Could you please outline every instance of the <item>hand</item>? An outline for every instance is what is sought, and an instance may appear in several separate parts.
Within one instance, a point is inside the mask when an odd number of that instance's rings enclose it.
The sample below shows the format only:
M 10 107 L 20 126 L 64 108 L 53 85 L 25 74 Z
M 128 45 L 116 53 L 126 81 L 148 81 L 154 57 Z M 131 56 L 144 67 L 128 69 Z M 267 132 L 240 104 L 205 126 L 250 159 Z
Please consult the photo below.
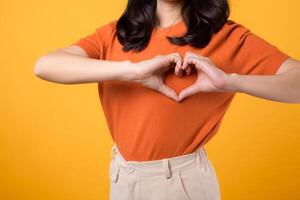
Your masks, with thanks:
M 164 73 L 170 69 L 176 67 L 178 71 L 179 70 L 181 65 L 182 65 L 182 61 L 181 56 L 177 53 L 170 53 L 172 54 L 162 55 L 158 55 L 151 59 L 145 60 L 135 63 L 134 64 L 136 73 L 136 77 L 133 81 L 141 84 L 151 89 L 157 90 L 158 91 L 170 98 L 178 102 L 178 97 L 175 91 L 165 84 L 163 80 L 164 78 Z
M 227 80 L 229 75 L 224 72 L 215 66 L 213 63 L 209 58 L 198 55 L 191 52 L 187 51 L 184 58 L 182 66 L 179 66 L 180 69 L 176 70 L 180 72 L 185 71 L 189 74 L 191 70 L 189 65 L 193 65 L 196 69 L 198 75 L 197 79 L 194 84 L 182 90 L 179 94 L 179 101 L 180 101 L 185 98 L 198 92 L 226 92 L 225 88 Z

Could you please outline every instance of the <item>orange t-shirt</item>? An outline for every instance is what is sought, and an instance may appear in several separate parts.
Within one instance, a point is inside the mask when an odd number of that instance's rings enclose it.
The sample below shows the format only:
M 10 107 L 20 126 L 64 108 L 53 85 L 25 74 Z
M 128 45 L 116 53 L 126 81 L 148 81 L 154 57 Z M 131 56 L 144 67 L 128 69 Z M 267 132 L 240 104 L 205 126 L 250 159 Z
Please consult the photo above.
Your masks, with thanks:
M 135 82 L 111 80 L 98 83 L 98 90 L 101 103 L 113 141 L 115 142 L 126 160 L 145 161 L 173 157 L 193 152 L 198 146 L 207 143 L 216 133 L 220 126 L 223 117 L 236 93 L 230 92 L 200 92 L 188 97 L 180 102 L 175 101 L 154 90 L 145 87 Z M 122 52 L 122 46 L 117 39 L 115 27 L 117 20 L 113 20 L 98 28 L 92 33 L 78 40 L 75 44 L 83 48 L 90 58 L 119 61 L 127 59 L 136 62 L 154 57 L 159 54 L 165 54 L 177 52 L 183 57 L 187 50 L 197 54 L 208 57 L 213 61 L 215 65 L 225 72 L 230 73 L 261 75 L 270 75 L 275 74 L 281 63 L 289 56 L 270 43 L 251 32 L 248 28 L 232 20 L 228 20 L 219 32 L 215 33 L 210 42 L 205 48 L 199 49 L 188 45 L 178 46 L 170 43 L 165 37 L 183 34 L 187 30 L 183 20 L 168 28 L 154 29 L 148 47 L 140 52 Z M 194 69 L 192 74 L 179 77 L 171 71 L 165 74 L 165 83 L 178 93 L 183 89 L 192 84 L 196 79 L 196 73 Z

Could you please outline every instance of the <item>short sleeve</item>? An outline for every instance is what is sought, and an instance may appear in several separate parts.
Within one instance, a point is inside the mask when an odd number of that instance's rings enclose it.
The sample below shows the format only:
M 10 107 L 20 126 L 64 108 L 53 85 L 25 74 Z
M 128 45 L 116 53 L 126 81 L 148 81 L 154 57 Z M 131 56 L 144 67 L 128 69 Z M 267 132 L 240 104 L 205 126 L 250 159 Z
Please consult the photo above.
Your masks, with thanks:
M 231 43 L 228 51 L 229 55 L 228 64 L 231 73 L 236 73 L 244 75 L 274 75 L 277 71 L 281 65 L 289 56 L 284 52 L 277 47 L 278 46 L 273 45 L 266 40 L 260 37 L 256 34 L 252 32 L 247 28 L 240 24 L 236 24 L 230 34 L 229 39 Z
M 87 54 L 89 58 L 100 59 L 105 59 L 107 50 L 109 43 L 109 41 L 114 31 L 114 27 L 116 20 L 109 22 L 97 28 L 91 33 L 83 37 L 78 39 L 77 41 L 73 43 L 73 45 L 77 45 L 84 49 Z

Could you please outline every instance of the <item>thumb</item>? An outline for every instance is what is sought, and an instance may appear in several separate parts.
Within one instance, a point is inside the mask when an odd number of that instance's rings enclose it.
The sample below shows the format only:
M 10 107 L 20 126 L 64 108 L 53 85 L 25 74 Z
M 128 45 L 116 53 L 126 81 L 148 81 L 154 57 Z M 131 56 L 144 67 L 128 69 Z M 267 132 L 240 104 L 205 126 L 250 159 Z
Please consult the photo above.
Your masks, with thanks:
M 179 93 L 178 100 L 180 101 L 187 97 L 192 95 L 196 93 L 197 93 L 197 85 L 195 84 L 192 85 L 186 88 Z
M 157 90 L 165 95 L 170 98 L 176 101 L 177 103 L 179 100 L 177 94 L 175 91 L 166 85 L 165 84 L 161 84 L 159 88 Z
M 168 65 L 161 68 L 160 69 L 159 71 L 162 73 L 164 73 L 172 68 L 175 68 L 176 64 L 177 63 L 172 63 Z

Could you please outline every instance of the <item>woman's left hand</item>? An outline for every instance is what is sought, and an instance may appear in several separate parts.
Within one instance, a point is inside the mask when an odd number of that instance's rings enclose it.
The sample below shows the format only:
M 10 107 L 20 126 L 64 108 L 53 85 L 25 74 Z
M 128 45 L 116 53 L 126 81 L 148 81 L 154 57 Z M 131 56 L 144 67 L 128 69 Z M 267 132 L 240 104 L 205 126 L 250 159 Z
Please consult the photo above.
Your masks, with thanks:
M 227 80 L 229 75 L 224 72 L 217 67 L 215 65 L 210 59 L 206 57 L 200 56 L 191 52 L 187 51 L 184 58 L 182 66 L 179 66 L 180 69 L 175 70 L 177 74 L 182 74 L 182 70 L 183 71 L 187 70 L 187 74 L 189 74 L 191 70 L 189 65 L 193 65 L 194 66 L 196 70 L 198 75 L 197 79 L 194 84 L 182 90 L 179 94 L 179 101 L 189 96 L 199 92 L 226 92 L 227 90 L 225 89 Z

